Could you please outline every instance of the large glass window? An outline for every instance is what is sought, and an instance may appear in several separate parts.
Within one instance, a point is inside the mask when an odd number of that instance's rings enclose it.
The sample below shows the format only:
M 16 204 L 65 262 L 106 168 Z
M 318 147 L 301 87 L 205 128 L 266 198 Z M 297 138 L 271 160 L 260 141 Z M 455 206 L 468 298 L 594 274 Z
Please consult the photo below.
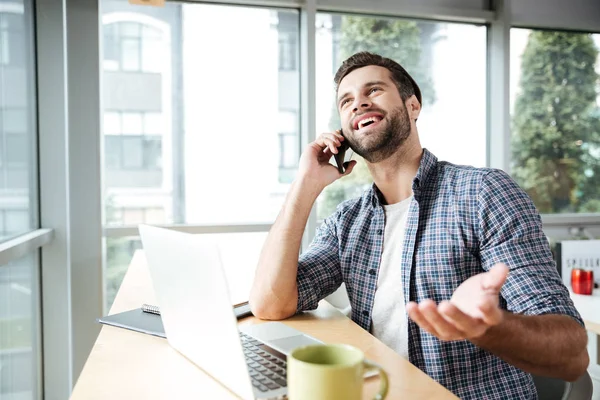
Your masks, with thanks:
M 318 133 L 339 129 L 339 117 L 334 101 L 333 76 L 344 59 L 359 51 L 370 51 L 393 59 L 401 64 L 417 82 L 423 95 L 423 108 L 417 124 L 421 144 L 435 154 L 439 159 L 465 165 L 486 166 L 486 30 L 484 26 L 399 19 L 356 16 L 333 14 L 317 14 L 317 123 Z M 341 179 L 328 187 L 318 200 L 318 218 L 323 219 L 332 213 L 339 202 L 359 195 L 372 181 L 366 166 L 361 160 L 350 176 Z
M 21 8 L 15 7 L 7 11 L 0 10 L 0 213 L 2 222 L 0 226 L 0 242 L 35 228 L 37 221 L 35 202 L 36 196 L 35 146 L 36 130 L 35 113 L 33 47 L 31 37 L 32 30 L 29 17 L 24 14 L 24 7 L 21 2 Z
M 40 379 L 39 366 L 40 362 L 39 289 L 36 284 L 39 280 L 38 271 L 38 259 L 34 256 L 29 256 L 6 265 L 0 265 L 0 398 L 8 400 L 31 400 L 38 399 L 39 391 L 38 383 Z
M 36 119 L 35 78 L 32 1 L 17 0 L 8 3 L 0 1 L 0 243 L 37 228 L 38 224 L 37 205 L 36 139 L 37 135 Z M 31 255 L 0 266 L 0 398 L 4 400 L 31 400 L 41 398 L 41 389 L 39 279 L 39 261 L 37 255 Z
M 541 213 L 559 213 L 600 212 L 600 65 L 598 58 L 600 47 L 600 34 L 592 34 L 544 30 L 511 29 L 511 79 L 512 157 L 511 172 L 515 179 L 528 193 Z
M 0 65 L 6 65 L 10 62 L 9 48 L 9 44 L 10 34 L 8 28 L 8 21 L 3 17 L 0 21 Z
M 168 224 L 244 224 L 272 222 L 277 215 L 296 172 L 299 155 L 299 12 L 290 10 L 198 4 L 170 3 L 160 8 L 140 7 L 118 0 L 102 0 L 103 46 L 103 109 L 105 221 L 109 227 L 135 226 L 139 223 Z M 123 260 L 129 263 L 135 245 L 121 245 L 138 239 L 115 239 L 106 241 L 108 287 L 118 287 L 123 273 Z

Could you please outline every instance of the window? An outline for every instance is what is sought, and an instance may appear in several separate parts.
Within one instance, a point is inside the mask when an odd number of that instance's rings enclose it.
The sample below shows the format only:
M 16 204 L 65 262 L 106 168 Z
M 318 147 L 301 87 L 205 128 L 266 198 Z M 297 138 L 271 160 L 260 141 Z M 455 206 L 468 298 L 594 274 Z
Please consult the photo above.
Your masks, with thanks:
M 38 228 L 37 198 L 36 144 L 36 80 L 34 56 L 33 0 L 15 2 L 0 2 L 0 243 Z M 37 399 L 43 397 L 37 383 L 41 381 L 41 358 L 40 297 L 39 259 L 36 251 L 29 255 L 0 266 L 0 399 Z
M 598 86 L 600 69 L 598 58 L 600 47 L 600 34 L 592 34 L 545 30 L 511 29 L 511 116 L 512 120 L 511 139 L 511 174 L 527 192 L 541 213 L 561 213 L 600 212 L 600 95 Z
M 30 215 L 27 209 L 13 208 L 8 208 L 0 210 L 0 230 L 3 234 L 0 240 L 7 239 L 16 236 L 22 232 L 24 226 L 30 226 Z
M 298 26 L 298 15 L 287 11 L 277 12 L 277 26 L 279 49 L 279 71 L 294 71 L 298 69 L 298 62 L 299 48 L 298 39 L 299 35 Z
M 19 134 L 6 134 L 5 138 L 7 148 L 11 150 L 7 152 L 5 157 L 7 161 L 7 165 L 17 167 L 26 166 L 29 160 L 28 141 L 27 137 L 23 135 Z
M 300 155 L 300 144 L 298 135 L 296 130 L 298 125 L 298 116 L 297 112 L 293 111 L 280 110 L 278 114 L 279 145 L 279 182 L 284 183 L 291 183 L 294 179 L 297 168 Z
M 158 219 L 165 224 L 241 224 L 268 223 L 276 218 L 296 170 L 299 151 L 300 78 L 299 73 L 299 12 L 294 10 L 168 2 L 161 8 L 143 7 L 103 0 L 103 54 L 105 78 L 125 76 L 125 84 L 109 86 L 107 78 L 103 82 L 103 89 L 110 94 L 111 104 L 105 101 L 103 132 L 105 166 L 102 184 L 107 187 L 104 206 L 107 229 Z M 118 286 L 136 247 L 137 238 L 110 238 L 106 239 L 106 294 Z M 151 91 L 146 79 L 150 75 L 160 75 L 160 91 Z M 147 174 L 161 173 L 160 185 L 146 185 Z M 156 74 L 146 74 L 151 66 Z
M 130 20 L 115 22 L 112 14 L 105 14 L 104 45 L 103 59 L 123 65 L 122 57 L 117 60 L 125 38 L 131 41 L 131 49 L 145 47 L 138 42 L 168 36 L 167 32 L 179 32 L 181 43 L 166 39 L 166 53 L 161 56 L 172 61 L 160 65 L 170 67 L 159 70 L 163 77 L 161 98 L 162 110 L 155 115 L 146 109 L 135 111 L 139 103 L 125 101 L 130 93 L 123 93 L 122 108 L 104 109 L 105 161 L 107 172 L 117 169 L 129 170 L 160 167 L 165 175 L 161 189 L 165 201 L 173 207 L 166 215 L 179 217 L 166 223 L 197 223 L 208 224 L 266 222 L 274 220 L 284 199 L 286 187 L 282 187 L 279 177 L 280 161 L 285 158 L 286 173 L 294 174 L 295 166 L 291 159 L 297 158 L 299 125 L 299 70 L 280 72 L 278 61 L 280 57 L 279 36 L 285 32 L 297 38 L 299 30 L 299 12 L 247 7 L 174 3 L 166 5 L 158 15 L 155 10 L 132 5 L 126 6 Z M 281 113 L 289 113 L 295 116 L 284 132 L 279 129 L 277 116 Z M 129 196 L 145 197 L 145 188 L 129 187 Z M 297 39 L 289 51 L 294 55 L 299 52 Z M 238 107 L 235 102 L 249 102 L 248 106 Z M 246 212 L 249 206 L 256 211 L 251 215 Z M 260 63 L 239 61 L 261 59 Z M 165 127 L 163 133 L 157 130 L 160 125 Z M 291 149 L 279 149 L 282 143 Z M 137 96 L 146 89 L 140 86 Z M 152 136 L 153 131 L 164 135 Z M 132 58 L 138 54 L 132 49 Z M 220 41 L 211 40 L 217 35 Z M 112 71 L 105 64 L 105 71 Z M 279 134 L 286 134 L 282 141 Z M 240 207 L 242 197 L 245 205 Z M 257 48 L 256 43 L 265 43 Z
M 292 71 L 298 69 L 297 62 L 297 55 L 299 50 L 296 32 L 291 32 L 279 31 L 279 69 L 282 71 Z
M 30 48 L 22 14 L 15 12 L 10 12 L 10 8 L 8 12 L 4 12 L 0 11 L 0 66 L 6 66 L 26 68 L 31 61 L 31 56 L 28 52 Z
M 10 61 L 9 44 L 10 36 L 9 38 L 8 22 L 2 17 L 0 17 L 0 65 L 8 65 Z
M 162 169 L 162 135 L 160 126 L 162 125 L 162 115 L 158 113 L 124 112 L 105 112 L 104 117 L 105 147 L 105 162 L 108 169 L 143 170 Z
M 4 107 L 0 106 L 0 149 L 0 193 L 5 190 L 5 195 L 0 197 L 6 197 L 5 204 L 10 205 L 12 195 L 16 199 L 23 190 L 27 191 L 30 185 L 29 166 L 32 161 L 32 138 L 28 132 L 30 132 L 30 123 L 26 108 L 20 107 L 9 107 L 10 102 Z M 5 227 L 1 236 L 6 238 L 17 235 L 31 226 L 28 218 L 21 220 L 22 224 L 20 229 L 13 225 L 10 230 Z M 16 207 L 22 208 L 27 215 L 28 205 L 25 199 L 21 198 Z M 14 193 L 14 189 L 19 190 Z M 4 210 L 0 209 L 0 213 Z
M 279 32 L 279 68 L 283 71 L 292 70 L 292 71 L 297 69 L 297 58 L 298 46 L 296 33 L 284 32 Z
M 279 181 L 283 183 L 290 183 L 293 181 L 298 164 L 299 154 L 299 144 L 297 135 L 288 133 L 279 133 L 279 149 L 280 154 L 279 167 Z
M 2 115 L 0 118 L 3 122 L 3 128 L 5 132 L 13 134 L 23 134 L 27 133 L 28 129 L 28 122 L 27 109 L 22 107 L 3 107 L 1 111 Z
M 38 339 L 40 330 L 39 311 L 39 288 L 35 286 L 38 279 L 38 258 L 32 255 L 14 261 L 8 264 L 0 266 L 0 366 L 0 394 L 3 399 L 38 399 L 37 384 L 39 371 L 36 366 L 40 349 Z
M 336 14 L 318 14 L 316 19 L 317 73 L 317 132 L 323 132 L 339 129 L 339 117 L 334 101 L 333 76 L 343 60 L 358 51 L 371 51 L 393 59 L 401 64 L 419 84 L 423 97 L 423 106 L 417 125 L 421 144 L 435 154 L 439 159 L 459 164 L 468 164 L 481 167 L 486 165 L 486 28 L 482 26 L 400 19 L 355 16 Z M 364 164 L 359 162 L 352 174 L 330 185 L 319 198 L 317 206 L 318 219 L 323 219 L 332 213 L 340 202 L 360 195 L 372 180 Z M 468 119 L 465 115 L 464 99 L 469 105 Z M 352 159 L 359 159 L 355 154 Z
M 160 48 L 163 44 L 162 34 L 160 30 L 137 22 L 119 22 L 104 25 L 103 43 L 104 69 L 113 71 L 160 72 L 157 68 L 161 65 L 160 56 Z
M 35 228 L 38 219 L 34 217 L 37 188 L 36 175 L 31 172 L 34 165 L 36 143 L 35 100 L 31 95 L 35 90 L 33 51 L 33 44 L 25 33 L 27 28 L 31 26 L 30 16 L 22 13 L 31 9 L 26 7 L 18 12 L 0 12 L 0 187 L 0 241 L 6 240 Z

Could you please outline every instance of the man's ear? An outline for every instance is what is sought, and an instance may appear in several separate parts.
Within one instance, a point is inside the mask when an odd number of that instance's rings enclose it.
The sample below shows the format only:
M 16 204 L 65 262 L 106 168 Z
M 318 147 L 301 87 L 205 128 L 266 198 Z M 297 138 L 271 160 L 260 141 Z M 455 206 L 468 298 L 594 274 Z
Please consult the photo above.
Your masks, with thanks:
M 418 118 L 420 114 L 421 109 L 421 105 L 415 95 L 413 95 L 407 99 L 405 104 L 408 112 L 409 118 L 416 121 Z

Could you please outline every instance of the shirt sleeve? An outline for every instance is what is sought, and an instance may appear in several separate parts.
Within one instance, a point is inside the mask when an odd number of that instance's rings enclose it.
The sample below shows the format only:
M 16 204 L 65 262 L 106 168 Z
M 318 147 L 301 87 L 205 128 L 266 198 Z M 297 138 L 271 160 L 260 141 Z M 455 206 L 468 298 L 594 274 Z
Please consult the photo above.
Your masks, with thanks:
M 342 284 L 342 276 L 339 255 L 339 248 L 336 225 L 336 220 L 340 217 L 340 212 L 338 211 L 323 222 L 323 223 L 317 230 L 316 236 L 307 250 L 299 258 L 297 278 L 298 298 L 297 312 L 316 309 L 319 301 L 335 291 Z
M 480 255 L 484 270 L 488 270 L 497 263 L 502 262 L 508 266 L 510 271 L 506 282 L 501 290 L 501 294 L 509 311 L 526 315 L 561 314 L 571 316 L 583 326 L 583 322 L 570 297 L 568 290 L 561 280 L 546 237 L 543 232 L 541 218 L 531 199 L 509 175 L 499 170 L 492 170 L 483 179 L 479 193 L 478 217 L 479 221 Z

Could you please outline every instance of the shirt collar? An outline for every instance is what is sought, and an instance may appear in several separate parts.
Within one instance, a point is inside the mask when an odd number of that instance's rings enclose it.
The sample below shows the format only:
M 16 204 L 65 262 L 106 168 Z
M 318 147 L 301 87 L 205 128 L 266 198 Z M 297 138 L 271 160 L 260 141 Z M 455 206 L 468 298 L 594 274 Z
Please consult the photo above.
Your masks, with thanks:
M 428 179 L 432 174 L 432 172 L 436 169 L 438 161 L 437 157 L 430 152 L 424 148 L 422 156 L 418 170 L 413 182 L 412 188 L 415 195 L 422 190 Z
M 419 197 L 422 189 L 426 183 L 428 178 L 432 175 L 432 171 L 436 169 L 438 161 L 437 157 L 425 148 L 424 148 L 417 173 L 413 181 L 412 187 L 413 193 L 416 199 Z M 382 201 L 383 197 L 377 186 L 373 182 L 370 192 L 371 200 L 374 207 L 382 206 L 383 202 Z

